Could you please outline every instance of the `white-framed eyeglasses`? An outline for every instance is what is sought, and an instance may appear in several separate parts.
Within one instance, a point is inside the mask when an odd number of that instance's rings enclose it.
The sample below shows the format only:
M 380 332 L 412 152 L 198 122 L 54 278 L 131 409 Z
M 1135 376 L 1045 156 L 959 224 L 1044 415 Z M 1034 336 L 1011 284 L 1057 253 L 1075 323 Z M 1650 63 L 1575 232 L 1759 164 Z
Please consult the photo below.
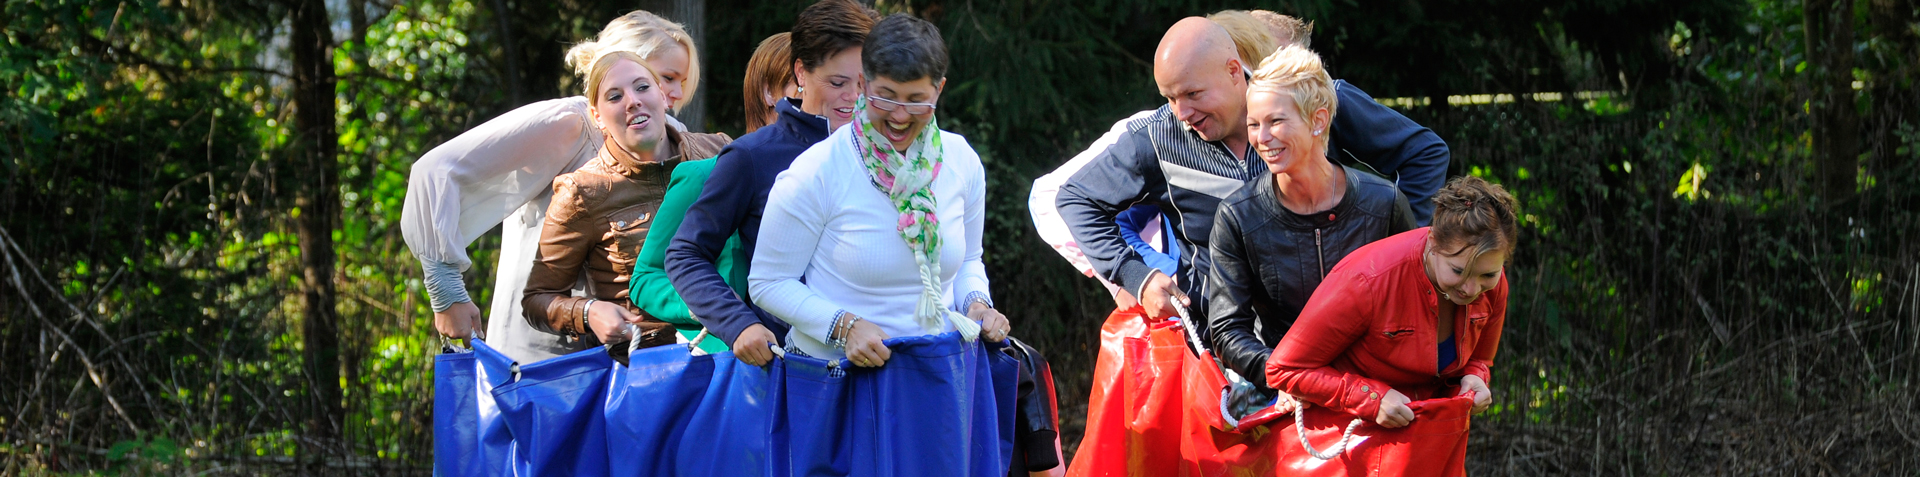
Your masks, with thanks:
M 908 115 L 924 115 L 933 112 L 936 108 L 936 104 L 932 103 L 909 103 L 896 101 L 872 95 L 866 95 L 870 105 L 887 112 L 894 112 L 903 109 Z

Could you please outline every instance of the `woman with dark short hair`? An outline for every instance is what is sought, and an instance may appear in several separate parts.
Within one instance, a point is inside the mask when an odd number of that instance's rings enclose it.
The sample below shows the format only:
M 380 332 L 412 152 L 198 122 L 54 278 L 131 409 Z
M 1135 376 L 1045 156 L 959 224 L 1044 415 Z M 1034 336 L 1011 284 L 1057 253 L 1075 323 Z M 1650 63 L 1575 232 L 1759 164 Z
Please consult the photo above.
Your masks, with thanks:
M 1299 400 L 1392 428 L 1405 427 L 1416 418 L 1408 402 L 1473 393 L 1473 412 L 1484 411 L 1493 400 L 1488 384 L 1505 317 L 1509 291 L 1503 268 L 1517 246 L 1516 201 L 1504 189 L 1473 176 L 1454 178 L 1436 194 L 1433 226 L 1402 233 L 1360 248 L 1339 264 L 1320 286 L 1266 365 L 1267 380 L 1277 388 Z
M 748 281 L 753 301 L 790 325 L 787 352 L 833 361 L 844 358 L 861 369 L 886 366 L 893 355 L 884 340 L 948 333 L 997 342 L 1008 339 L 1008 319 L 993 308 L 982 258 L 986 192 L 983 164 L 963 136 L 938 129 L 935 112 L 946 82 L 947 51 L 937 29 L 926 21 L 897 13 L 878 22 L 868 36 L 861 55 L 866 89 L 852 122 L 802 154 L 776 180 L 767 202 L 762 230 L 775 231 L 759 239 Z M 970 370 L 907 368 L 897 372 L 951 382 L 967 382 Z M 897 450 L 876 457 L 897 462 L 945 461 L 952 456 L 917 454 L 884 442 L 881 447 Z M 872 442 L 885 436 L 855 435 L 850 442 Z M 919 450 L 966 453 L 970 449 Z
M 1005 317 L 993 309 L 981 260 L 985 190 L 984 171 L 979 158 L 962 136 L 938 129 L 934 114 L 945 80 L 948 54 L 936 28 L 927 22 L 898 13 L 881 21 L 868 37 L 862 58 L 868 90 L 859 102 L 859 117 L 795 159 L 791 168 L 780 174 L 769 196 L 763 226 L 780 234 L 760 237 L 748 283 L 756 303 L 794 327 L 788 336 L 791 348 L 817 358 L 848 358 L 855 366 L 878 367 L 891 355 L 882 343 L 886 338 L 934 334 L 974 326 L 984 338 L 1000 342 L 1009 331 Z M 950 319 L 947 310 L 965 310 L 967 319 Z

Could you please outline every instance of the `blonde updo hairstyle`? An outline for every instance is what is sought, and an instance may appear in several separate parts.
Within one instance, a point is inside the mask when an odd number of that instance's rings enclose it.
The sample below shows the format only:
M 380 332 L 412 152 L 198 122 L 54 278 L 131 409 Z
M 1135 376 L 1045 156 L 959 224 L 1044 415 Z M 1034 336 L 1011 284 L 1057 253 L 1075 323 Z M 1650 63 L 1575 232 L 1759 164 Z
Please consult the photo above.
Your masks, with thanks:
M 1242 64 L 1250 71 L 1258 67 L 1257 62 L 1273 53 L 1280 45 L 1272 35 L 1266 23 L 1256 18 L 1245 10 L 1225 10 L 1205 17 L 1224 29 L 1232 39 Z
M 1452 254 L 1471 248 L 1475 256 L 1497 250 L 1511 253 L 1517 242 L 1517 200 L 1501 186 L 1473 176 L 1462 176 L 1450 180 L 1433 196 L 1434 212 L 1430 236 L 1439 252 Z
M 1320 134 L 1315 137 L 1318 144 L 1324 148 L 1331 135 L 1329 131 L 1333 117 L 1337 113 L 1338 101 L 1330 75 L 1325 70 L 1320 56 L 1308 49 L 1298 46 L 1290 46 L 1280 49 L 1262 60 L 1249 85 L 1248 94 L 1264 91 L 1290 96 L 1299 115 Z M 1327 124 L 1312 125 L 1312 113 L 1323 108 L 1329 112 Z
M 590 78 L 585 93 L 590 99 L 599 82 L 593 73 L 596 66 L 608 52 L 619 50 L 634 53 L 658 82 L 659 77 L 646 60 L 670 45 L 679 45 L 687 51 L 688 68 L 682 81 L 683 96 L 673 107 L 678 110 L 695 97 L 701 76 L 698 50 L 693 41 L 681 25 L 643 10 L 637 10 L 621 16 L 608 23 L 595 38 L 575 45 L 566 53 L 566 64 L 582 77 Z

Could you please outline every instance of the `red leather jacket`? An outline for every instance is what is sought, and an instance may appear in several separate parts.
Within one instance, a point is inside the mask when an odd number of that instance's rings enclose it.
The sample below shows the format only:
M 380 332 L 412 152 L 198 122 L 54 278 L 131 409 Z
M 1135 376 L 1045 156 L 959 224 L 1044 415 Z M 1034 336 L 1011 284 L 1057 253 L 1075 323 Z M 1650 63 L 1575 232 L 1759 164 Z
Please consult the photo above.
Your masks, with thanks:
M 1509 287 L 1504 272 L 1498 285 L 1455 313 L 1454 336 L 1460 358 L 1445 369 L 1438 369 L 1437 345 L 1445 339 L 1437 335 L 1438 297 L 1422 266 L 1422 255 L 1430 228 L 1418 228 L 1366 245 L 1347 256 L 1321 284 L 1266 364 L 1266 376 L 1274 388 L 1300 399 L 1369 420 L 1377 414 L 1381 397 L 1393 388 L 1415 401 L 1445 396 L 1455 379 L 1471 373 L 1490 383 L 1489 370 L 1497 350 L 1505 316 Z

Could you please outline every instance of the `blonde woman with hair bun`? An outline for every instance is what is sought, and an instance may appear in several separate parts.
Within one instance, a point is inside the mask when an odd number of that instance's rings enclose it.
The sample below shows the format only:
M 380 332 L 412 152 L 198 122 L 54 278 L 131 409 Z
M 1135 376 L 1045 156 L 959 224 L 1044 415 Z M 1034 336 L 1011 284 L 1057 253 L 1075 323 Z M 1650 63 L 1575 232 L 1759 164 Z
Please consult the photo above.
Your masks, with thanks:
M 569 50 L 566 56 L 566 64 L 583 78 L 587 76 L 594 60 L 600 53 L 619 50 L 629 51 L 644 59 L 659 76 L 660 86 L 675 110 L 683 108 L 697 92 L 701 76 L 697 46 L 681 25 L 642 10 L 636 10 L 613 20 L 599 32 L 595 39 L 579 43 Z
M 586 95 L 531 103 L 498 116 L 425 153 L 412 167 L 401 223 L 406 244 L 423 266 L 423 285 L 433 309 L 436 332 L 451 338 L 486 337 L 495 348 L 524 364 L 584 349 L 590 341 L 539 332 L 522 319 L 521 299 L 551 198 L 554 177 L 582 168 L 597 157 L 606 136 L 595 124 Z M 645 11 L 635 11 L 611 21 L 599 35 L 569 50 L 567 68 L 585 77 L 602 51 L 623 50 L 637 56 L 658 72 L 659 90 L 674 104 L 683 104 L 696 91 L 699 82 L 698 51 L 682 27 Z M 461 274 L 473 264 L 465 248 L 496 225 L 503 230 L 488 318 L 483 332 L 482 313 L 468 294 Z M 674 133 L 684 134 L 687 128 L 665 114 L 657 118 Z M 724 143 L 731 138 L 716 135 Z
M 1317 54 L 1295 45 L 1276 51 L 1262 61 L 1246 92 L 1248 137 L 1269 174 L 1247 184 L 1221 202 L 1214 219 L 1207 304 L 1213 350 L 1231 370 L 1248 379 L 1264 393 L 1274 393 L 1264 378 L 1265 362 L 1322 280 L 1342 258 L 1364 245 L 1416 227 L 1408 202 L 1390 181 L 1331 162 L 1327 157 L 1328 131 L 1340 107 L 1332 81 Z

